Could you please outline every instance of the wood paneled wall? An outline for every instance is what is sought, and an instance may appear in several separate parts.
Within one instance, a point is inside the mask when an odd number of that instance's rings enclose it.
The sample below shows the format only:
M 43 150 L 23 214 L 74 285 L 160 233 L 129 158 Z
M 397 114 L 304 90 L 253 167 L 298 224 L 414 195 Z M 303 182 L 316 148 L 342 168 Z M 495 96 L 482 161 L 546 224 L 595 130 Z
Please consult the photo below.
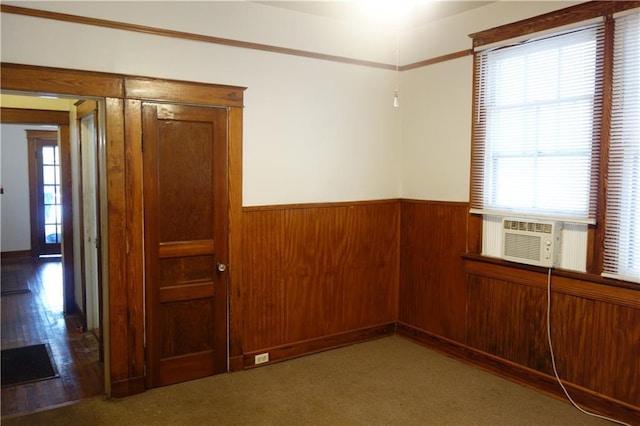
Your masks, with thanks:
M 399 321 L 425 331 L 457 341 L 464 341 L 466 322 L 465 312 L 466 290 L 462 255 L 465 251 L 467 229 L 466 222 L 468 211 L 468 203 L 437 202 L 403 200 L 402 205 L 401 232 L 401 252 Z
M 490 260 L 477 255 L 464 255 L 467 236 L 468 206 L 464 203 L 449 203 L 403 200 L 401 204 L 401 260 L 398 332 L 417 341 L 487 369 L 537 388 L 566 400 L 553 375 L 546 328 L 547 292 L 547 270 L 534 267 L 523 267 L 499 260 Z M 559 374 L 574 399 L 584 407 L 635 424 L 640 417 L 640 289 L 608 285 L 597 277 L 554 270 L 551 277 L 551 335 Z
M 552 341 L 558 372 L 561 378 L 573 384 L 640 408 L 640 294 L 636 290 L 609 287 L 604 285 L 551 274 L 551 303 L 550 320 Z M 469 260 L 467 267 L 468 273 L 468 346 L 549 375 L 553 374 L 547 339 L 547 274 L 538 271 L 516 270 L 509 266 Z
M 393 333 L 398 307 L 399 234 L 400 209 L 398 199 L 363 203 L 279 206 L 243 208 L 243 306 L 242 343 L 245 367 L 253 366 L 253 353 L 270 352 L 272 361 L 332 347 L 380 334 Z

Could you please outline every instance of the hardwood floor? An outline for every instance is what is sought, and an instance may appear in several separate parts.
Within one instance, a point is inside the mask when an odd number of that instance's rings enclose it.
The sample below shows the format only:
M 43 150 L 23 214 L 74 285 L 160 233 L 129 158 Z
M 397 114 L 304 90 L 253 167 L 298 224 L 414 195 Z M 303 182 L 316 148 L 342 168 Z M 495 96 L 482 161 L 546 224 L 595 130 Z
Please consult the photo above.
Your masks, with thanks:
M 60 377 L 1 389 L 1 417 L 21 415 L 89 397 L 104 394 L 104 366 L 98 359 L 98 341 L 92 332 L 83 333 L 80 321 L 74 315 L 63 315 L 62 280 L 62 266 L 59 259 L 39 260 L 28 258 L 3 258 L 1 266 L 3 277 L 12 277 L 24 273 L 28 281 L 30 292 L 1 295 L 1 342 L 2 350 L 42 343 L 48 343 Z

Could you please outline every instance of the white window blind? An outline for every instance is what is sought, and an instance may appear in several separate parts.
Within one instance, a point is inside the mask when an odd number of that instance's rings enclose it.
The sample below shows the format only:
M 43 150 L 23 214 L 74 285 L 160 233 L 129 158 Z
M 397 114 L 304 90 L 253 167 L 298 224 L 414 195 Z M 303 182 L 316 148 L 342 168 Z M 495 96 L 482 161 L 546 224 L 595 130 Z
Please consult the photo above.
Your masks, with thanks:
M 477 62 L 476 113 L 474 135 L 474 153 L 472 161 L 472 193 L 471 206 L 474 211 L 491 214 L 524 215 L 595 223 L 596 214 L 597 184 L 602 96 L 603 47 L 604 25 L 597 24 L 582 29 L 521 44 L 478 53 Z
M 640 13 L 636 13 L 618 18 L 615 23 L 614 62 L 612 97 L 612 109 L 608 172 L 605 235 L 604 274 L 618 278 L 640 282 Z

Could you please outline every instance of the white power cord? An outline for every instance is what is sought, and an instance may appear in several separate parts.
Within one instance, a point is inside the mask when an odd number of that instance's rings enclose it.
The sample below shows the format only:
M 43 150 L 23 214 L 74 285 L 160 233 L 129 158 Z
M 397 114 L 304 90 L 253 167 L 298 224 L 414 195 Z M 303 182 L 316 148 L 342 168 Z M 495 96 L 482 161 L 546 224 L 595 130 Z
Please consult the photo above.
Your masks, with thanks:
M 573 406 L 583 413 L 592 416 L 606 420 L 626 426 L 631 426 L 628 423 L 590 412 L 582 408 L 572 399 L 560 378 L 557 371 L 551 336 L 551 325 L 550 327 L 551 319 L 551 274 L 552 270 L 550 267 L 548 271 L 547 290 L 547 335 L 553 370 L 557 381 L 563 390 L 566 396 Z

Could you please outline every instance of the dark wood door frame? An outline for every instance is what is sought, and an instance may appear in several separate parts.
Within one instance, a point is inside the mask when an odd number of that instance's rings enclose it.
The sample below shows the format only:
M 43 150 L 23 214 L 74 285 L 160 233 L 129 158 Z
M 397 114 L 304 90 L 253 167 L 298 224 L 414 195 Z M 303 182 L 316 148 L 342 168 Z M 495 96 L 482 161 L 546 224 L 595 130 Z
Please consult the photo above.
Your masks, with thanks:
M 73 313 L 76 309 L 74 293 L 74 264 L 73 241 L 73 220 L 71 182 L 71 155 L 69 121 L 69 111 L 59 111 L 12 108 L 1 108 L 0 123 L 7 124 L 58 125 L 60 157 L 60 175 L 62 203 L 62 237 L 63 241 L 62 250 L 64 301 L 63 309 L 65 313 Z
M 229 186 L 229 266 L 227 271 L 229 286 L 229 366 L 232 371 L 243 368 L 242 335 L 242 216 L 242 140 L 243 96 L 245 88 L 179 81 L 173 81 L 105 73 L 7 63 L 0 63 L 0 90 L 35 94 L 52 94 L 105 99 L 105 138 L 99 149 L 104 159 L 105 169 L 103 173 L 105 193 L 101 195 L 106 207 L 103 211 L 103 232 L 102 257 L 104 261 L 105 311 L 105 360 L 107 375 L 105 382 L 105 393 L 115 397 L 129 395 L 144 391 L 144 303 L 142 220 L 142 174 L 141 101 L 184 103 L 225 107 L 227 111 L 229 142 L 228 154 Z

